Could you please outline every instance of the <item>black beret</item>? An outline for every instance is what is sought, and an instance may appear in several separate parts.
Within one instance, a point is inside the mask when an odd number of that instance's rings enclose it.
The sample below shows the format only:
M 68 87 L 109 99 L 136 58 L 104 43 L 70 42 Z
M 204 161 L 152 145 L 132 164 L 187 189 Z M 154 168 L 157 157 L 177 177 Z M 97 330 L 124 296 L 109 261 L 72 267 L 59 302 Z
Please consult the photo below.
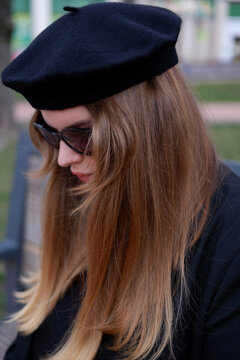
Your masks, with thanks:
M 177 64 L 178 60 L 175 45 L 181 27 L 181 19 L 174 13 L 164 8 L 151 6 L 121 3 L 97 3 L 78 8 L 72 7 L 64 7 L 68 12 L 50 25 L 14 60 L 8 65 L 2 73 L 2 80 L 5 85 L 21 93 L 30 103 L 34 108 L 51 110 L 62 109 L 90 103 L 110 96 L 145 80 L 162 73 Z

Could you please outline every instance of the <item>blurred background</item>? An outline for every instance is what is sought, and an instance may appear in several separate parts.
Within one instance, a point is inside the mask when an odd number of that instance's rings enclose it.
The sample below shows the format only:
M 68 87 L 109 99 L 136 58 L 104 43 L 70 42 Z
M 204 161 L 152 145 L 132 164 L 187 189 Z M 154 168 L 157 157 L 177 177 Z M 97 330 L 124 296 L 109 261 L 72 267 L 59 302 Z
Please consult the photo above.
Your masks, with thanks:
M 230 0 L 128 0 L 129 3 L 139 3 L 166 7 L 178 13 L 183 19 L 182 29 L 178 44 L 178 50 L 180 61 L 180 65 L 195 93 L 199 103 L 200 108 L 218 152 L 222 158 L 240 161 L 240 1 Z M 69 5 L 76 6 L 82 6 L 90 3 L 105 2 L 101 0 L 89 1 L 85 0 L 1 0 L 0 13 L 0 72 L 13 59 L 49 24 L 64 13 L 63 6 Z M 34 111 L 30 106 L 21 96 L 5 88 L 0 83 L 0 242 L 5 238 L 13 174 L 19 130 L 26 127 Z M 4 281 L 6 274 L 4 263 L 0 255 L 0 318 L 3 317 L 6 306 L 6 298 L 4 288 Z M 3 342 L 0 328 L 0 349 Z M 39 254 L 35 243 L 35 249 L 32 253 Z M 8 336 L 4 329 L 4 337 Z

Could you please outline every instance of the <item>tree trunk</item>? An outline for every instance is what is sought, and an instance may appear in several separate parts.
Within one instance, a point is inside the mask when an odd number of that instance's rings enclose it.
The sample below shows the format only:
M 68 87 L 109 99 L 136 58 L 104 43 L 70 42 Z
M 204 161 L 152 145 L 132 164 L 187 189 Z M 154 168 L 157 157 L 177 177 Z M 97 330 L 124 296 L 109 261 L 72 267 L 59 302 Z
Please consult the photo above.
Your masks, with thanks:
M 11 18 L 11 0 L 1 0 L 0 13 L 0 66 L 1 72 L 10 61 L 10 37 L 12 29 Z M 13 119 L 13 101 L 11 91 L 8 89 L 0 82 L 0 147 L 2 142 L 8 138 L 15 126 Z

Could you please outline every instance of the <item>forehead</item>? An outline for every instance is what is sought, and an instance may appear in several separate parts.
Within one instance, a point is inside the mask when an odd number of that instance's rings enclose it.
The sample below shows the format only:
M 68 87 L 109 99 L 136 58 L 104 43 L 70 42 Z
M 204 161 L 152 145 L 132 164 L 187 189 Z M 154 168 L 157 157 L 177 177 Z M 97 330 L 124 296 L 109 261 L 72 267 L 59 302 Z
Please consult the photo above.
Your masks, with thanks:
M 41 110 L 42 115 L 47 124 L 52 127 L 56 129 L 60 130 L 67 127 L 78 126 L 84 125 L 85 126 L 90 125 L 92 121 L 92 117 L 90 113 L 86 107 L 84 106 L 76 106 L 78 107 L 69 108 L 61 110 Z

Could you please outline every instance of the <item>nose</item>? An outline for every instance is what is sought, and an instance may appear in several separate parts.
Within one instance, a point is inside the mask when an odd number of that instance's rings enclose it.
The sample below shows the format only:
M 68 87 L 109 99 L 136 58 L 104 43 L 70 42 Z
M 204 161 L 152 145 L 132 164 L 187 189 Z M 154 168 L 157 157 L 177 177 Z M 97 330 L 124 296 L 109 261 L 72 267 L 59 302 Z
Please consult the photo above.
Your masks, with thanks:
M 70 147 L 61 140 L 59 145 L 58 160 L 58 165 L 62 167 L 68 167 L 72 164 L 75 163 L 80 162 L 83 160 L 83 156 L 70 148 Z

